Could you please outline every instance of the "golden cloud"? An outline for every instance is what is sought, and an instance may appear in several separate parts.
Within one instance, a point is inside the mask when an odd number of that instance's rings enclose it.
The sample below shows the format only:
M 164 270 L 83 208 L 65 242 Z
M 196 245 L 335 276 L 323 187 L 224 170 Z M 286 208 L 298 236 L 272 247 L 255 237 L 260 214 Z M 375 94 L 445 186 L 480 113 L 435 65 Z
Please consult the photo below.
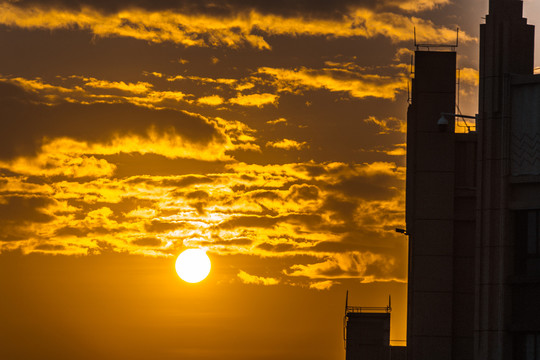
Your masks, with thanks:
M 202 97 L 197 100 L 197 102 L 205 105 L 216 106 L 221 105 L 224 101 L 224 100 L 221 96 L 217 95 L 212 95 L 210 96 Z
M 271 120 L 270 120 L 265 123 L 270 124 L 274 125 L 280 123 L 287 124 L 287 119 L 283 118 L 277 118 L 279 119 Z
M 246 254 L 262 258 L 281 258 L 284 265 L 266 276 L 256 276 L 236 268 L 239 279 L 246 283 L 268 285 L 287 282 L 283 276 L 295 277 L 294 284 L 322 290 L 330 288 L 339 279 L 357 276 L 365 281 L 388 281 L 399 278 L 397 269 L 402 265 L 392 256 L 392 241 L 382 247 L 380 239 L 391 240 L 395 233 L 388 231 L 403 222 L 403 193 L 395 193 L 389 188 L 403 184 L 403 171 L 390 163 L 353 164 L 308 162 L 277 165 L 232 163 L 222 172 L 207 175 L 155 176 L 150 175 L 116 178 L 105 173 L 99 177 L 47 179 L 48 174 L 38 174 L 39 167 L 32 171 L 32 180 L 24 176 L 0 176 L 0 206 L 19 207 L 17 212 L 46 216 L 46 223 L 39 217 L 23 227 L 9 227 L 9 237 L 27 239 L 9 243 L 0 241 L 0 249 L 21 248 L 25 253 L 34 251 L 51 253 L 84 254 L 111 251 L 158 256 L 173 256 L 186 246 L 204 246 L 214 253 L 224 255 Z M 7 198 L 21 193 L 50 199 L 50 205 L 36 204 L 37 209 L 24 208 Z M 48 152 L 79 155 L 80 144 L 68 141 L 49 145 Z M 368 189 L 369 195 L 357 189 L 374 183 L 378 186 L 376 191 Z M 380 252 L 365 252 L 362 248 L 376 243 Z M 41 178 L 46 185 L 36 185 L 35 177 Z M 309 260 L 303 263 L 296 262 L 299 255 Z
M 242 282 L 246 284 L 267 285 L 275 285 L 279 284 L 279 280 L 274 278 L 251 275 L 243 271 L 240 271 L 237 275 L 241 280 Z
M 408 76 L 404 73 L 397 76 L 386 76 L 371 74 L 360 74 L 345 70 L 319 70 L 303 68 L 296 70 L 263 67 L 258 69 L 259 73 L 273 76 L 276 81 L 276 85 L 280 91 L 288 91 L 295 92 L 295 89 L 301 88 L 312 89 L 326 89 L 335 92 L 347 92 L 353 97 L 359 98 L 374 97 L 393 100 L 398 92 L 405 90 L 407 88 Z
M 340 283 L 331 280 L 328 280 L 324 281 L 310 282 L 309 287 L 310 289 L 323 290 L 328 290 L 334 285 Z
M 377 125 L 380 129 L 379 134 L 386 134 L 392 132 L 397 132 L 405 134 L 406 132 L 406 125 L 407 127 L 406 121 L 393 117 L 383 118 L 385 119 L 380 119 L 374 116 L 370 116 L 364 120 L 367 123 L 371 123 Z
M 267 93 L 260 94 L 239 95 L 235 98 L 228 99 L 230 103 L 239 105 L 244 106 L 254 106 L 261 107 L 265 105 L 272 104 L 277 104 L 278 95 Z
M 43 152 L 34 157 L 21 157 L 8 161 L 0 161 L 0 168 L 4 168 L 22 175 L 57 176 L 63 176 L 79 178 L 84 177 L 111 177 L 117 167 L 103 159 L 98 159 L 93 156 L 80 155 L 76 155 L 64 152 Z
M 65 81 L 69 80 L 79 82 L 69 86 L 57 85 L 45 82 L 42 78 L 28 79 L 20 77 L 4 77 L 0 76 L 0 80 L 11 83 L 23 88 L 28 92 L 36 93 L 40 96 L 43 103 L 50 104 L 55 104 L 64 101 L 75 103 L 87 104 L 98 103 L 131 103 L 135 105 L 153 108 L 159 108 L 170 107 L 181 101 L 188 103 L 193 101 L 186 98 L 191 96 L 178 91 L 160 91 L 152 90 L 153 86 L 152 84 L 145 82 L 130 83 L 109 81 L 95 78 L 88 78 L 81 76 L 73 75 L 66 79 L 59 79 Z M 102 93 L 96 94 L 82 88 L 87 87 L 102 90 Z M 121 93 L 115 91 L 120 89 Z
M 396 144 L 392 150 L 386 151 L 386 154 L 394 156 L 405 156 L 407 153 L 406 148 L 406 144 Z
M 335 279 L 358 278 L 363 282 L 371 282 L 378 281 L 378 278 L 387 279 L 394 267 L 394 259 L 386 256 L 369 252 L 348 252 L 350 253 L 334 254 L 330 255 L 322 262 L 304 265 L 305 264 L 299 264 L 291 266 L 289 270 L 283 272 L 289 276 L 295 276 L 306 277 L 310 279 Z M 370 268 L 377 268 L 378 274 L 372 274 Z M 392 277 L 392 281 L 405 281 Z
M 352 9 L 342 19 L 322 19 L 299 17 L 288 17 L 259 13 L 254 10 L 221 17 L 204 14 L 183 14 L 168 10 L 160 11 L 148 11 L 134 8 L 124 10 L 111 14 L 105 14 L 88 7 L 83 7 L 78 10 L 32 7 L 19 7 L 12 3 L 2 3 L 0 7 L 0 24 L 30 29 L 39 28 L 46 29 L 77 28 L 89 30 L 95 35 L 104 37 L 111 36 L 129 37 L 158 43 L 168 41 L 186 46 L 223 46 L 235 48 L 246 44 L 262 51 L 271 47 L 260 32 L 270 35 L 352 37 L 358 36 L 368 38 L 384 36 L 396 41 L 407 41 L 412 39 L 414 26 L 422 39 L 446 42 L 455 38 L 455 32 L 447 28 L 438 26 L 427 20 L 390 13 L 364 9 Z M 411 1 L 397 3 L 404 9 L 427 8 L 433 4 L 441 4 L 444 0 L 422 0 L 418 6 Z M 468 34 L 461 34 L 462 41 L 474 40 Z M 253 29 L 259 29 L 258 33 L 254 35 Z
M 99 80 L 94 78 L 85 79 L 85 85 L 90 87 L 104 89 L 116 89 L 136 94 L 143 94 L 149 92 L 152 87 L 153 87 L 150 83 L 144 82 L 130 83 L 126 83 L 122 81 L 118 82 L 113 81 Z
M 479 83 L 479 73 L 477 69 L 469 68 L 463 68 L 459 70 L 459 77 L 461 81 L 469 85 L 471 85 L 477 87 Z
M 300 150 L 303 148 L 308 146 L 306 142 L 298 142 L 294 140 L 288 139 L 282 139 L 282 140 L 275 142 L 267 142 L 266 145 L 267 147 L 271 147 L 286 150 L 290 150 L 294 149 L 296 150 Z

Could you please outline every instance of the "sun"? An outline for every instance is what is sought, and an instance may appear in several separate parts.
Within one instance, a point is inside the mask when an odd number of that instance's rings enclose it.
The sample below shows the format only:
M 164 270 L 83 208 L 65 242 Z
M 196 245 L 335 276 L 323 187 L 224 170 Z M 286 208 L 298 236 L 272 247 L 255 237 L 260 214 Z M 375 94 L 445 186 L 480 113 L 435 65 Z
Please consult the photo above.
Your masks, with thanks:
M 185 281 L 191 283 L 196 283 L 205 279 L 209 274 L 211 267 L 211 263 L 209 258 L 207 255 L 205 250 L 197 249 L 187 249 L 180 254 L 177 259 L 175 265 L 176 271 L 180 278 Z

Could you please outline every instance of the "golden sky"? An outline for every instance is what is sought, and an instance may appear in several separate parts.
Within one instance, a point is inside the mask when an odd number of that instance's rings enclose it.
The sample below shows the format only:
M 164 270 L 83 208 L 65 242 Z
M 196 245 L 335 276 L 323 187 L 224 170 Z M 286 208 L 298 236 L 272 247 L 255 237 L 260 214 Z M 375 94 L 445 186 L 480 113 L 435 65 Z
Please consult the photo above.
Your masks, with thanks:
M 407 239 L 393 230 L 404 225 L 405 144 L 407 97 L 414 27 L 420 42 L 455 42 L 455 27 L 461 27 L 458 61 L 461 77 L 460 107 L 465 114 L 476 112 L 478 26 L 487 9 L 487 1 L 451 0 L 297 0 L 291 1 L 9 0 L 0 2 L 0 245 L 0 357 L 12 359 L 335 359 L 343 357 L 342 322 L 345 289 L 356 305 L 383 306 L 393 297 L 392 340 L 405 340 Z M 200 284 L 185 284 L 174 272 L 174 258 L 185 248 L 205 248 L 212 261 L 211 275 Z

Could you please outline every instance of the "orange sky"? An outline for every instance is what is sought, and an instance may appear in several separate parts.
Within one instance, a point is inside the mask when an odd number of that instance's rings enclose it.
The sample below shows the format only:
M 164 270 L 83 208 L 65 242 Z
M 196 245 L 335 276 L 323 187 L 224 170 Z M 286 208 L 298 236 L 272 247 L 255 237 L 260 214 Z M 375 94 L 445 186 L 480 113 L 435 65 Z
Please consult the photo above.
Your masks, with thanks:
M 12 359 L 337 359 L 343 358 L 342 323 L 345 289 L 349 289 L 353 305 L 385 306 L 390 293 L 393 299 L 392 340 L 405 340 L 406 298 L 406 238 L 393 230 L 404 226 L 405 122 L 413 27 L 420 42 L 454 42 L 456 25 L 461 28 L 458 61 L 461 72 L 460 109 L 465 113 L 476 112 L 478 26 L 487 9 L 487 1 L 450 0 L 227 1 L 147 0 L 21 0 L 0 2 L 0 138 L 0 357 Z M 206 248 L 212 261 L 212 274 L 200 284 L 184 284 L 174 272 L 174 258 L 185 248 Z

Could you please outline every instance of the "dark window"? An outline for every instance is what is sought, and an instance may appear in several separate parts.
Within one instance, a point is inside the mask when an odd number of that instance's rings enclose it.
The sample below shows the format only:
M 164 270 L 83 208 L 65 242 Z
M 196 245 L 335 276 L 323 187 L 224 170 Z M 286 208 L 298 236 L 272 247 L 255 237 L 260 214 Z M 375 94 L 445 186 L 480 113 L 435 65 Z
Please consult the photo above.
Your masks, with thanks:
M 516 265 L 519 273 L 540 273 L 540 210 L 535 209 L 533 210 L 516 211 L 515 216 L 516 251 L 517 257 Z
M 524 334 L 519 334 L 516 338 L 515 350 L 516 360 L 540 360 L 540 333 L 522 333 Z

